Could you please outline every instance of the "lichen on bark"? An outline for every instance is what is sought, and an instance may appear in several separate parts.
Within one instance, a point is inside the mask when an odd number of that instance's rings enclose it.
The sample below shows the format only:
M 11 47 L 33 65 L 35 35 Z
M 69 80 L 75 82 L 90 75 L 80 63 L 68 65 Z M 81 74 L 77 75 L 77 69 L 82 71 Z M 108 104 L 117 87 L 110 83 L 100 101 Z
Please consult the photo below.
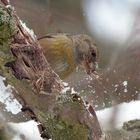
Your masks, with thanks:
M 71 90 L 69 93 L 65 93 L 65 98 L 61 92 L 64 87 L 63 83 L 57 74 L 53 70 L 50 66 L 46 59 L 38 42 L 36 38 L 32 37 L 22 25 L 15 11 L 10 7 L 4 4 L 1 0 L 0 6 L 2 11 L 0 14 L 1 21 L 0 28 L 0 43 L 4 45 L 0 47 L 0 52 L 2 55 L 0 56 L 1 72 L 7 79 L 8 83 L 15 87 L 18 92 L 15 96 L 19 101 L 22 100 L 23 104 L 22 110 L 30 112 L 32 118 L 36 118 L 36 120 L 42 124 L 45 128 L 45 133 L 47 130 L 47 135 L 48 135 L 55 140 L 88 140 L 86 139 L 93 140 L 93 139 L 97 140 L 101 137 L 102 133 L 96 117 L 96 114 L 91 117 L 89 111 L 84 104 L 84 102 L 77 93 L 71 95 Z M 43 132 L 40 133 L 43 135 Z M 2 33 L 6 33 L 3 35 Z
M 40 111 L 38 114 L 38 117 L 41 121 L 43 125 L 46 129 L 44 130 L 43 134 L 45 134 L 54 140 L 72 140 L 70 139 L 77 140 L 92 140 L 94 136 L 94 129 L 97 129 L 97 134 L 101 134 L 100 129 L 96 126 L 96 122 L 95 122 L 91 119 L 90 118 L 88 113 L 87 115 L 87 111 L 80 97 L 79 97 L 75 94 L 71 94 L 71 90 L 70 92 L 68 89 L 67 94 L 63 93 L 59 94 L 56 98 L 55 102 L 52 102 L 49 106 L 46 112 L 45 113 Z
M 11 11 L 10 10 L 9 8 L 8 10 L 8 6 L 6 11 L 0 4 L 0 44 L 7 44 L 9 39 L 14 35 L 17 33 L 17 26 L 15 20 L 12 16 L 13 15 L 8 14 L 7 11 L 7 10 Z
M 86 140 L 89 138 L 89 134 L 88 130 L 89 131 L 88 127 L 85 126 L 81 124 L 77 123 L 77 122 L 67 118 L 62 118 L 64 117 L 53 114 L 48 114 L 45 119 L 44 125 L 46 129 L 46 133 L 54 140 L 72 140 L 70 139 L 77 140 Z
M 106 139 L 109 140 L 121 140 L 119 139 L 126 140 L 139 140 L 140 138 L 140 120 L 136 119 L 138 120 L 131 120 L 127 122 L 124 122 L 122 128 L 120 129 L 116 129 L 105 132 L 106 134 Z

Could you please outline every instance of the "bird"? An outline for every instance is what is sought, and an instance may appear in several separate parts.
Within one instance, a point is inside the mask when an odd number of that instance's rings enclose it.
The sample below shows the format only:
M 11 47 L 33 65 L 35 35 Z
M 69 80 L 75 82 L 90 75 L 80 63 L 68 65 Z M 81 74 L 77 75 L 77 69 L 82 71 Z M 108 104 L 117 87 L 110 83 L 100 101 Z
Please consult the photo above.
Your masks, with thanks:
M 52 35 L 54 34 L 48 34 L 42 37 L 38 38 L 39 43 L 41 46 L 43 50 L 43 52 L 46 58 L 50 65 L 53 69 L 60 77 L 62 79 L 64 79 L 70 75 L 76 68 L 81 66 L 85 69 L 86 73 L 90 75 L 92 73 L 97 69 L 98 65 L 98 61 L 99 55 L 95 40 L 90 37 L 89 35 L 82 34 L 74 35 L 58 33 L 59 34 Z

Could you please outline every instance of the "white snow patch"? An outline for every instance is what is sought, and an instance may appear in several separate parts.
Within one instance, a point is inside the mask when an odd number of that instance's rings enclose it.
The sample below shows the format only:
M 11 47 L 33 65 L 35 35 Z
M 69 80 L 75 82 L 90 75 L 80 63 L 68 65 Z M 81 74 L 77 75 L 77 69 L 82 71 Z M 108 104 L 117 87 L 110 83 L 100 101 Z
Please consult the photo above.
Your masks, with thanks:
M 60 92 L 65 93 L 70 90 L 70 87 L 68 87 L 70 86 L 66 87 Z
M 114 91 L 116 92 L 118 88 L 115 88 Z
M 106 89 L 105 91 L 104 89 L 104 93 L 107 93 Z
M 10 6 L 12 5 L 6 5 L 6 8 L 14 8 Z
M 122 83 L 125 88 L 124 89 L 125 94 L 127 91 L 128 93 L 127 87 L 128 83 L 129 82 L 125 81 Z
M 71 94 L 77 94 L 75 93 L 79 94 L 73 89 L 75 88 L 71 88 Z
M 87 22 L 87 26 L 93 35 L 97 37 L 102 38 L 106 43 L 106 41 L 113 42 L 117 43 L 121 45 L 123 43 L 129 38 L 133 29 L 133 26 L 135 22 L 135 19 L 137 15 L 137 11 L 139 11 L 140 5 L 140 0 L 83 0 L 83 9 L 85 17 Z M 123 45 L 122 45 L 123 47 L 125 46 Z
M 120 85 L 117 84 L 115 84 L 114 87 L 116 88 Z
M 10 85 L 7 86 L 7 88 L 4 84 L 3 80 L 5 80 L 5 78 L 1 76 L 0 77 L 0 102 L 6 105 L 5 106 L 6 111 L 11 112 L 14 114 L 16 114 L 20 112 L 21 111 L 21 107 L 22 107 L 20 103 L 16 100 L 12 94 L 12 88 L 11 90 L 12 86 Z
M 98 118 L 102 128 L 105 130 L 109 130 L 110 129 L 110 125 L 113 113 L 115 112 L 115 117 L 117 117 L 113 119 L 115 119 L 115 126 L 113 127 L 117 128 L 121 128 L 124 122 L 131 120 L 138 119 L 140 119 L 140 110 L 139 112 L 140 101 L 133 101 L 129 103 L 123 103 L 119 105 L 109 108 L 98 111 L 96 111 L 97 115 Z M 116 108 L 116 113 L 115 111 Z
M 33 30 L 28 28 L 26 25 L 26 23 L 25 23 L 20 20 L 20 22 L 24 29 L 30 34 L 33 39 L 36 39 L 36 35 L 35 35 Z
M 129 91 L 125 88 L 124 91 L 125 93 Z
M 64 86 L 68 86 L 68 83 L 64 82 L 63 81 Z
M 134 22 L 136 5 L 132 4 L 132 3 L 130 4 L 129 0 L 116 0 L 118 1 L 112 0 L 83 0 L 83 7 L 86 14 L 85 19 L 86 17 L 88 27 L 91 32 L 95 35 L 101 37 L 99 38 L 104 38 L 104 40 L 106 40 L 110 42 L 112 41 L 118 43 L 122 43 L 126 41 L 129 36 L 131 32 L 132 26 Z
M 27 121 L 29 122 L 15 123 L 11 123 L 13 122 L 8 123 L 11 128 L 12 128 L 17 134 L 16 138 L 15 136 L 13 140 L 19 140 L 18 137 L 19 139 L 19 135 L 24 135 L 26 140 L 43 140 L 40 136 L 37 126 L 37 123 L 33 121 Z
M 103 107 L 105 107 L 105 103 L 103 101 Z
M 77 74 L 79 71 L 79 67 L 77 65 L 76 70 Z
M 19 134 L 15 135 L 12 139 L 13 140 L 23 140 L 21 139 Z
M 135 93 L 138 93 L 138 91 L 135 91 Z
M 126 82 L 125 80 L 122 84 L 126 87 L 128 84 L 127 80 Z

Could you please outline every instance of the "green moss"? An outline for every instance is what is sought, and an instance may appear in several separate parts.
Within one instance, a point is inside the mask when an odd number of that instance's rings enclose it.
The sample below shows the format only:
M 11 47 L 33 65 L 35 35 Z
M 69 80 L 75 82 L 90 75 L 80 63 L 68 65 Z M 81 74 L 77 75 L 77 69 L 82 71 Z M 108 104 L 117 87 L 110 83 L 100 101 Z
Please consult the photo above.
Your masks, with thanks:
M 138 119 L 134 120 L 131 120 L 127 122 L 126 121 L 123 125 L 123 129 L 127 131 L 131 131 L 140 132 L 140 120 L 136 120 Z
M 87 140 L 88 138 L 88 130 L 84 125 L 80 124 L 77 122 L 73 121 L 70 119 L 62 117 L 55 116 L 54 114 L 49 114 L 45 120 L 45 123 L 44 124 L 46 128 L 46 130 L 49 136 L 54 140 L 63 140 L 61 139 L 66 140 Z
M 54 140 L 88 140 L 89 134 L 89 130 L 87 126 L 80 123 L 79 122 L 77 116 L 78 115 L 83 111 L 83 108 L 81 108 L 81 104 L 72 101 L 69 97 L 73 95 L 68 96 L 62 95 L 62 97 L 58 98 L 58 100 L 49 107 L 47 112 L 44 112 L 38 111 L 38 118 L 42 123 L 45 127 L 46 131 L 44 132 L 48 135 Z
M 64 103 L 71 102 L 72 100 L 71 96 L 72 98 L 71 90 L 68 90 L 65 92 L 57 95 L 56 98 L 58 102 L 63 104 Z
M 82 114 L 82 111 L 84 111 L 80 103 L 74 102 L 68 97 L 68 98 L 63 95 L 62 95 L 63 97 L 59 99 L 57 103 L 53 104 L 52 105 L 49 109 L 47 113 L 42 112 L 38 112 L 38 117 L 39 119 L 45 127 L 46 129 L 46 133 L 54 140 L 88 140 L 89 136 L 89 128 L 85 125 L 81 124 L 78 120 L 77 115 Z M 62 102 L 60 103 L 60 99 L 62 99 L 61 101 L 65 101 L 62 103 Z
M 8 70 L 4 65 L 8 62 L 14 60 L 13 55 L 12 55 L 9 47 L 8 46 L 9 42 L 10 43 L 9 41 L 12 35 L 13 36 L 15 33 L 16 35 L 17 29 L 15 19 L 10 15 L 9 15 L 7 11 L 9 9 L 4 9 L 0 4 L 0 45 L 1 43 L 0 48 L 0 73 L 2 76 L 4 72 L 5 73 L 7 77 L 7 73 L 9 76 L 9 70 L 8 72 L 9 68 Z
M 14 18 L 10 15 L 9 15 L 5 9 L 0 5 L 0 44 L 7 44 L 9 39 L 12 37 L 10 36 L 13 36 L 17 31 L 16 23 Z

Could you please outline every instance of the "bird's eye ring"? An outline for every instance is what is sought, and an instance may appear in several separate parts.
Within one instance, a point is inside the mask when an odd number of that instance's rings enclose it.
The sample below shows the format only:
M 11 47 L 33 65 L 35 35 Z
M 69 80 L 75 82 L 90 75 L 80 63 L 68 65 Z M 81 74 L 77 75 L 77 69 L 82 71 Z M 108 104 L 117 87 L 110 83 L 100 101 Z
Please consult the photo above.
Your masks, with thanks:
M 91 52 L 91 55 L 94 57 L 96 57 L 96 53 L 95 52 Z

